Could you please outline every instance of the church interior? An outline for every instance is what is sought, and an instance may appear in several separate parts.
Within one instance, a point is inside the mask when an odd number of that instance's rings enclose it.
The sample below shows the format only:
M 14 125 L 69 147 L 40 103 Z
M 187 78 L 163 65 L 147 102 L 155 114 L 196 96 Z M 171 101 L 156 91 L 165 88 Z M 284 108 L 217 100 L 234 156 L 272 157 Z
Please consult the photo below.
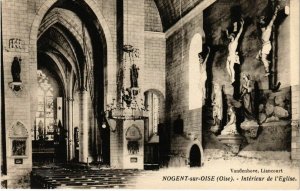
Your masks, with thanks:
M 185 167 L 202 170 L 207 162 L 229 157 L 236 159 L 264 158 L 300 164 L 299 91 L 299 0 L 87 0 L 1 0 L 1 7 L 1 151 L 1 188 L 130 188 L 131 181 L 122 181 L 151 171 L 178 167 Z M 75 182 L 71 177 L 76 174 L 83 177 Z

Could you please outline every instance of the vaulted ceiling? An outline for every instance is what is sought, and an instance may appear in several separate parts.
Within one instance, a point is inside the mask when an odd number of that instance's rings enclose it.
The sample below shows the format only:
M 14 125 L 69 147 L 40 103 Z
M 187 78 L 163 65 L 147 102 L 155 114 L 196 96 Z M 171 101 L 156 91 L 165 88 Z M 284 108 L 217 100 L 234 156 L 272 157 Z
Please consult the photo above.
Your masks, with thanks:
M 167 30 L 173 25 L 182 17 L 185 15 L 196 6 L 201 2 L 204 0 L 154 0 L 159 11 L 163 26 L 165 32 Z

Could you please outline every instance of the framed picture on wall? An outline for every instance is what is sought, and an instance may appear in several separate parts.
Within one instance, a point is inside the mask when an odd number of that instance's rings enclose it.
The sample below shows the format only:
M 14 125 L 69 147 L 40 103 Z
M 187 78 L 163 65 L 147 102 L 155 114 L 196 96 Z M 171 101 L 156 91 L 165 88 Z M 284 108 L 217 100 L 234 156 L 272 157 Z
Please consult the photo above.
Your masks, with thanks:
M 15 156 L 25 156 L 26 154 L 26 140 L 12 140 L 12 155 Z

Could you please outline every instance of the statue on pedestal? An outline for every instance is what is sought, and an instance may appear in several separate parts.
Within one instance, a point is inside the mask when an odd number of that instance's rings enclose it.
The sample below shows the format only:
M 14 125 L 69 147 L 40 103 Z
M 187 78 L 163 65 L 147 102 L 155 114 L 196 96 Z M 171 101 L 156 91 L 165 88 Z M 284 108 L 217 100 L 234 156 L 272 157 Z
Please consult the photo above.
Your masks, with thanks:
M 261 60 L 263 62 L 265 69 L 265 76 L 268 76 L 270 73 L 269 68 L 269 64 L 270 62 L 267 57 L 268 57 L 272 48 L 272 45 L 270 41 L 270 38 L 272 34 L 272 27 L 277 16 L 278 10 L 279 10 L 279 6 L 278 5 L 275 9 L 274 15 L 269 23 L 270 24 L 266 24 L 265 17 L 261 17 L 259 22 L 262 33 L 261 39 L 262 43 L 262 47 L 258 54 L 257 54 L 256 58 Z
M 24 86 L 21 80 L 21 63 L 22 59 L 17 57 L 14 57 L 11 67 L 11 72 L 13 80 L 12 82 L 9 82 L 9 86 L 13 91 L 16 95 L 19 95 L 22 90 Z
M 228 51 L 229 51 L 226 64 L 226 68 L 229 75 L 232 83 L 234 83 L 235 79 L 234 63 L 239 64 L 240 64 L 239 56 L 237 51 L 238 43 L 240 36 L 243 30 L 244 21 L 242 19 L 241 21 L 241 25 L 240 29 L 238 33 L 235 38 L 235 34 L 233 33 L 229 35 L 228 34 L 228 30 L 226 31 L 229 39 L 230 39 L 230 42 L 228 46 Z

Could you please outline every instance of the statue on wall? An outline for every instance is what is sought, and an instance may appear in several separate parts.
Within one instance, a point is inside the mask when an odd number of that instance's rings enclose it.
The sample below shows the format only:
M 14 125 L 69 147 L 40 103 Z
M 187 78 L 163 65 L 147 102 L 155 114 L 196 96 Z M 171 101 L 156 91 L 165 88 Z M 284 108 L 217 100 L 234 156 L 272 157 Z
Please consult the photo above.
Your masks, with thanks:
M 122 91 L 122 99 L 126 104 L 127 107 L 130 107 L 132 101 L 132 97 L 131 92 L 129 88 L 126 88 L 125 92 L 123 88 Z
M 244 21 L 242 19 L 241 22 L 241 26 L 239 31 L 237 35 L 235 36 L 234 32 L 229 35 L 228 34 L 228 30 L 226 31 L 227 33 L 227 35 L 230 40 L 230 42 L 228 46 L 228 51 L 229 51 L 226 64 L 226 68 L 229 75 L 232 83 L 234 83 L 235 79 L 234 63 L 235 64 L 240 64 L 240 61 L 239 56 L 237 51 L 238 43 L 240 36 L 243 30 Z
M 223 116 L 223 107 L 222 94 L 222 90 L 218 84 L 214 82 L 213 85 L 212 98 L 213 114 L 213 126 L 211 127 L 211 131 L 215 133 L 219 131 L 221 123 Z
M 15 56 L 11 66 L 11 71 L 13 79 L 13 82 L 22 82 L 20 77 L 21 69 L 21 60 L 22 62 L 21 58 L 16 57 Z
M 206 66 L 207 61 L 210 53 L 210 49 L 211 48 L 207 47 L 208 48 L 208 52 L 205 58 L 203 52 L 201 52 L 198 54 L 200 66 L 200 82 L 202 91 L 202 95 L 203 95 L 205 99 L 206 97 L 206 89 L 205 84 L 207 79 Z
M 254 120 L 255 118 L 254 101 L 253 94 L 254 88 L 254 84 L 252 80 L 250 79 L 250 75 L 248 74 L 243 73 L 242 76 L 243 83 L 241 87 L 241 98 L 243 106 L 244 111 L 244 115 L 247 120 Z
M 231 106 L 228 111 L 229 118 L 230 118 L 228 122 L 224 128 L 221 132 L 221 135 L 236 135 L 240 133 L 237 132 L 236 121 L 236 116 L 235 112 L 234 107 Z
M 266 24 L 265 17 L 261 17 L 259 22 L 262 33 L 261 39 L 262 43 L 262 47 L 258 54 L 257 54 L 256 58 L 261 60 L 263 62 L 265 69 L 265 76 L 268 76 L 270 73 L 269 69 L 269 65 L 270 61 L 268 59 L 268 55 L 269 55 L 272 48 L 271 41 L 270 43 L 270 39 L 272 32 L 272 27 L 277 16 L 278 10 L 279 10 L 279 6 L 278 5 L 275 9 L 274 15 L 269 23 L 270 24 Z
M 138 87 L 138 72 L 139 68 L 135 65 L 137 64 L 133 64 L 130 69 L 130 74 L 131 88 L 136 87 Z
M 9 82 L 9 86 L 16 95 L 19 95 L 22 91 L 24 87 L 24 86 L 21 80 L 21 63 L 22 59 L 17 57 L 14 57 L 11 67 L 11 72 L 13 80 L 12 82 Z

